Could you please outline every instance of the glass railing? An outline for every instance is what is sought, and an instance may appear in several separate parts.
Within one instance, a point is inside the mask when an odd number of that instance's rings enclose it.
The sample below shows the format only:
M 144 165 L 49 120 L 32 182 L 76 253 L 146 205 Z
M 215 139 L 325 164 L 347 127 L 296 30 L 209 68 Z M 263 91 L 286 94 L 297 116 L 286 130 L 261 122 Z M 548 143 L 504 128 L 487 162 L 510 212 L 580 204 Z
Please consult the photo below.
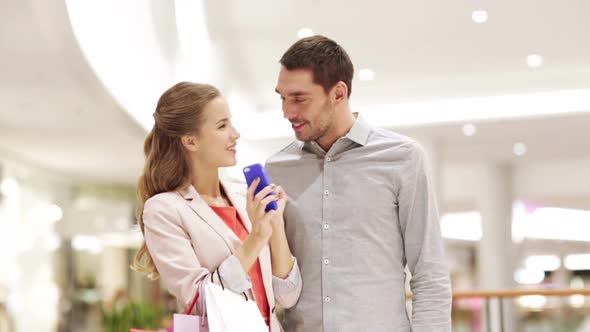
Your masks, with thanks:
M 468 291 L 455 291 L 453 295 L 453 332 L 590 332 L 590 289 L 519 289 L 517 290 Z

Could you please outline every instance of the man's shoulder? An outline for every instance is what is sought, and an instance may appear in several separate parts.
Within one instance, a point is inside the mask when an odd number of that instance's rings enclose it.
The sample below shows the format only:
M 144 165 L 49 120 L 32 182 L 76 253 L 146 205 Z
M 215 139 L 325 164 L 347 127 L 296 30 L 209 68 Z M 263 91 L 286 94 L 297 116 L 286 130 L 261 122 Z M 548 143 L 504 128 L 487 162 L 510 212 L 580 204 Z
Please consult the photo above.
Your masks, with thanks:
M 422 150 L 422 148 L 418 142 L 414 139 L 410 137 L 384 128 L 374 127 L 371 132 L 369 139 L 369 144 L 383 145 L 388 148 L 401 149 L 405 150 L 410 153 L 414 153 L 418 152 Z
M 416 142 L 413 138 L 391 130 L 379 127 L 372 127 L 370 138 L 377 139 L 381 139 L 386 140 L 393 143 L 406 144 L 410 144 Z
M 271 166 L 274 164 L 280 163 L 287 160 L 298 159 L 301 157 L 302 153 L 303 142 L 295 140 L 289 144 L 279 151 L 269 157 L 266 162 L 266 166 Z

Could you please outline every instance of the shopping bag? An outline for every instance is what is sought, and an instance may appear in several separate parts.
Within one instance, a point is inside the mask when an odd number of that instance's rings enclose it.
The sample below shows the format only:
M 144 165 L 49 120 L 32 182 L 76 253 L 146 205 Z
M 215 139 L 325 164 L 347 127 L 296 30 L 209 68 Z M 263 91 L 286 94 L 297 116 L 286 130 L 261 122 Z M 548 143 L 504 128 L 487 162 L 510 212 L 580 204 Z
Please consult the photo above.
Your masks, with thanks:
M 199 293 L 198 290 L 191 304 L 187 309 L 184 314 L 174 314 L 173 319 L 173 332 L 207 332 L 209 331 L 207 327 L 206 322 L 201 316 L 190 315 L 199 297 Z M 158 332 L 156 331 L 152 331 L 136 329 L 130 329 L 130 332 Z
M 204 286 L 208 325 L 211 332 L 268 332 L 269 329 L 265 322 L 255 301 L 249 299 L 243 294 L 238 294 L 213 283 L 208 283 Z
M 209 332 L 205 315 L 201 316 L 193 315 L 190 314 L 192 311 L 199 297 L 199 293 L 198 290 L 191 304 L 187 309 L 184 314 L 174 314 L 173 319 L 173 332 Z

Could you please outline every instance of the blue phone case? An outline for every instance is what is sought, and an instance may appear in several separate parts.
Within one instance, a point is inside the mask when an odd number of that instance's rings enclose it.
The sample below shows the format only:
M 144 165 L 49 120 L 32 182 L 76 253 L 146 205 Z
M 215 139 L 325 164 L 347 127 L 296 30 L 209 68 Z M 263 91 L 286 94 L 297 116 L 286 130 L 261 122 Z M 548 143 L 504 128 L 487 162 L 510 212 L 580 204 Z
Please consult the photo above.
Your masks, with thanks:
M 271 184 L 271 183 L 262 165 L 258 163 L 256 164 L 250 165 L 243 168 L 243 171 L 248 187 L 250 187 L 252 183 L 257 177 L 261 180 L 258 185 L 255 191 L 254 195 L 258 194 L 262 189 Z M 276 201 L 272 201 L 266 206 L 265 211 L 267 212 L 271 210 L 277 210 L 278 206 Z

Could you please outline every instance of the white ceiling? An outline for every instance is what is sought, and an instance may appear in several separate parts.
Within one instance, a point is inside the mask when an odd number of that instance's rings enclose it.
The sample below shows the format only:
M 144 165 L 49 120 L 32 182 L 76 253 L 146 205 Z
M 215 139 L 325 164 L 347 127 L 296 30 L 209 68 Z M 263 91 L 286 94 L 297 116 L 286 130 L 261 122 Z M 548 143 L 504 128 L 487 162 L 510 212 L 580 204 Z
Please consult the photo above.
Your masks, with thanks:
M 335 39 L 348 50 L 357 69 L 368 67 L 376 72 L 374 81 L 353 81 L 352 102 L 359 107 L 392 103 L 574 89 L 590 88 L 590 1 L 573 0 L 566 3 L 546 0 L 433 2 L 429 1 L 382 1 L 370 0 L 352 4 L 328 0 L 270 1 L 210 0 L 205 3 L 207 24 L 220 75 L 214 81 L 225 93 L 239 95 L 254 105 L 258 112 L 280 112 L 280 104 L 274 90 L 279 58 L 287 47 L 296 40 L 297 30 L 305 26 Z M 3 0 L 0 4 L 0 119 L 0 149 L 47 167 L 90 179 L 114 182 L 134 183 L 142 163 L 142 143 L 145 133 L 124 111 L 98 79 L 83 55 L 73 33 L 64 1 Z M 516 160 L 511 153 L 514 142 L 526 142 L 529 150 L 524 160 L 547 160 L 555 158 L 590 158 L 590 114 L 575 114 L 548 118 L 479 123 L 477 135 L 466 139 L 461 133 L 461 124 L 456 124 L 404 129 L 404 133 L 436 141 L 444 161 L 501 160 Z M 526 66 L 525 57 L 533 53 L 542 55 L 545 61 L 540 68 L 532 69 Z M 471 12 L 478 9 L 488 10 L 489 20 L 484 24 L 474 24 L 471 19 Z M 174 43 L 160 40 L 163 54 L 175 54 Z M 161 16 L 164 4 L 153 0 L 154 17 Z M 171 36 L 168 22 L 163 35 Z M 113 55 L 124 50 L 112 49 Z
M 476 161 L 505 162 L 523 163 L 528 162 L 542 162 L 556 160 L 566 161 L 576 159 L 590 159 L 590 114 L 579 114 L 577 115 L 552 116 L 540 118 L 505 121 L 489 121 L 476 124 L 477 134 L 471 137 L 464 136 L 461 125 L 456 124 L 398 130 L 409 136 L 429 140 L 438 151 L 438 156 L 442 162 L 455 162 L 466 163 Z M 527 152 L 524 156 L 516 156 L 513 152 L 514 143 L 525 143 Z
M 313 0 L 279 2 L 268 0 L 253 2 L 227 1 L 207 1 L 209 26 L 212 38 L 225 56 L 223 64 L 232 67 L 232 86 L 239 85 L 256 103 L 261 110 L 276 109 L 278 105 L 274 89 L 278 66 L 277 61 L 289 45 L 296 41 L 298 30 L 304 26 L 334 39 L 347 49 L 357 69 L 372 68 L 376 74 L 375 81 L 365 82 L 356 80 L 353 84 L 352 102 L 362 105 L 408 101 L 570 89 L 590 86 L 590 43 L 585 41 L 590 40 L 590 2 L 583 0 L 576 0 L 565 3 L 547 0 L 501 1 L 463 1 L 443 2 L 421 1 L 387 1 L 369 0 L 351 4 L 339 1 Z M 541 54 L 544 58 L 544 66 L 533 70 L 527 67 L 525 57 L 530 54 Z M 486 24 L 475 24 L 470 17 L 473 10 L 485 9 L 490 16 Z
M 142 144 L 144 132 L 117 104 L 100 83 L 83 57 L 73 36 L 63 1 L 44 1 L 2 0 L 0 12 L 0 74 L 0 157 L 3 151 L 38 165 L 89 180 L 130 183 L 135 182 L 142 160 Z

